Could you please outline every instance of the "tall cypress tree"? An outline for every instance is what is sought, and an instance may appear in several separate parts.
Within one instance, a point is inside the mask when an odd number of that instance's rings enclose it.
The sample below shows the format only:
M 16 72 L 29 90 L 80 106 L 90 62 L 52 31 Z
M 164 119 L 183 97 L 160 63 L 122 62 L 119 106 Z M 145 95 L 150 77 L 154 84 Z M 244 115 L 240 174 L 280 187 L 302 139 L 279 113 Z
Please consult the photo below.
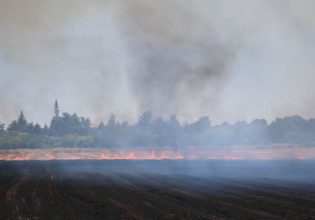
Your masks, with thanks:
M 57 100 L 56 98 L 54 105 L 54 113 L 56 118 L 60 117 L 59 116 L 59 105 Z

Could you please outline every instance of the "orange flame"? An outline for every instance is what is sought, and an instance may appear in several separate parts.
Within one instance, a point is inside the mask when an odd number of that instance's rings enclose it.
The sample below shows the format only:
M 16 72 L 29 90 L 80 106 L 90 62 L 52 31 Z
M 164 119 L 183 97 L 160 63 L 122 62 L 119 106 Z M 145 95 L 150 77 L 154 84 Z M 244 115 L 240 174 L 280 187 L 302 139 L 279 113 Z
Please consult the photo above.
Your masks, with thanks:
M 113 151 L 108 150 L 91 148 L 58 148 L 36 149 L 16 149 L 0 150 L 0 160 L 161 160 L 166 159 L 177 160 L 181 160 L 185 159 L 190 160 L 202 159 L 207 160 L 262 160 L 285 159 L 295 159 L 299 160 L 308 159 L 315 159 L 315 147 L 309 147 L 286 145 L 271 145 L 269 146 L 241 146 L 219 147 L 201 147 L 197 149 L 194 147 L 181 147 L 182 151 L 175 151 L 171 148 L 163 148 L 163 150 L 158 150 L 158 148 L 152 148 L 149 152 L 146 148 L 111 150 Z

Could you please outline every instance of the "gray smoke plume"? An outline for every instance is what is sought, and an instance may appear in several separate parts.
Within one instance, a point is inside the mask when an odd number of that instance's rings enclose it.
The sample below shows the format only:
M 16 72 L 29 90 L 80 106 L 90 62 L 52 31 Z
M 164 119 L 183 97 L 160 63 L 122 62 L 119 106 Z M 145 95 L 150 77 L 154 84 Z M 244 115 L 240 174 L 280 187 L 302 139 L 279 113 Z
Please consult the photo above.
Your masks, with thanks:
M 41 0 L 18 1 L 14 0 L 0 0 L 0 121 L 8 122 L 16 117 L 19 110 L 23 109 L 28 119 L 44 123 L 50 120 L 54 98 L 59 99 L 62 111 L 76 112 L 81 115 L 89 116 L 94 122 L 107 119 L 112 111 L 121 120 L 135 121 L 140 113 L 149 109 L 156 115 L 178 114 L 181 120 L 194 120 L 202 115 L 209 115 L 214 122 L 242 120 L 250 120 L 257 117 L 271 119 L 277 116 L 299 114 L 305 117 L 314 117 L 315 98 L 313 86 L 315 64 L 312 60 L 315 54 L 315 30 L 314 1 L 309 0 L 295 1 L 282 1 L 243 0 L 235 2 L 214 0 L 210 1 L 202 0 L 192 1 L 167 0 L 155 1 L 133 0 L 120 1 L 76 0 L 61 1 Z
M 152 110 L 155 114 L 159 114 L 164 116 L 177 113 L 183 113 L 189 109 L 201 108 L 203 105 L 207 106 L 206 102 L 213 103 L 218 88 L 222 87 L 221 83 L 228 77 L 228 68 L 231 64 L 234 53 L 234 46 L 221 41 L 212 29 L 212 25 L 210 21 L 202 15 L 199 9 L 192 3 L 187 3 L 183 4 L 178 1 L 163 1 L 156 2 L 132 1 L 132 3 L 123 7 L 122 20 L 128 22 L 123 24 L 125 36 L 127 40 L 126 45 L 133 63 L 129 77 L 133 93 L 141 109 L 147 109 Z

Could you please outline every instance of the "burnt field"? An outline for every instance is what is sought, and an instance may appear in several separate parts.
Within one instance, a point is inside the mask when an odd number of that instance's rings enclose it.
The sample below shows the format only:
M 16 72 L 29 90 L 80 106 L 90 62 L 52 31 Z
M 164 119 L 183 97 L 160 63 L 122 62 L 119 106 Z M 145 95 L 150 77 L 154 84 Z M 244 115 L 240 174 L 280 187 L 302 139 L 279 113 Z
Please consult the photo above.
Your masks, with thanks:
M 139 161 L 111 161 L 0 161 L 0 219 L 308 219 L 315 218 L 315 176 L 314 172 L 315 162 L 311 160 L 301 161 L 189 161 L 182 160 Z

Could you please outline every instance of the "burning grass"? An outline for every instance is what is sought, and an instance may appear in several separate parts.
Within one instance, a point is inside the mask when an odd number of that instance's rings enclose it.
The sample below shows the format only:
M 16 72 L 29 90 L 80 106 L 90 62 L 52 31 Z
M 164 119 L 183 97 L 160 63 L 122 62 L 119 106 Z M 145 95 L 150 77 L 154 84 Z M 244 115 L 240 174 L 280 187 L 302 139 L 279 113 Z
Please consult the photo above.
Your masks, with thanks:
M 183 147 L 178 150 L 170 147 L 166 147 L 162 149 L 158 148 L 121 148 L 113 150 L 94 148 L 55 148 L 33 149 L 0 149 L 0 160 L 161 160 L 165 159 L 178 160 L 230 160 L 264 160 L 287 159 L 295 159 L 299 160 L 306 159 L 315 159 L 315 147 L 306 147 L 295 145 L 269 145 L 267 146 L 241 146 L 219 147 L 202 147 L 197 149 L 194 147 Z

